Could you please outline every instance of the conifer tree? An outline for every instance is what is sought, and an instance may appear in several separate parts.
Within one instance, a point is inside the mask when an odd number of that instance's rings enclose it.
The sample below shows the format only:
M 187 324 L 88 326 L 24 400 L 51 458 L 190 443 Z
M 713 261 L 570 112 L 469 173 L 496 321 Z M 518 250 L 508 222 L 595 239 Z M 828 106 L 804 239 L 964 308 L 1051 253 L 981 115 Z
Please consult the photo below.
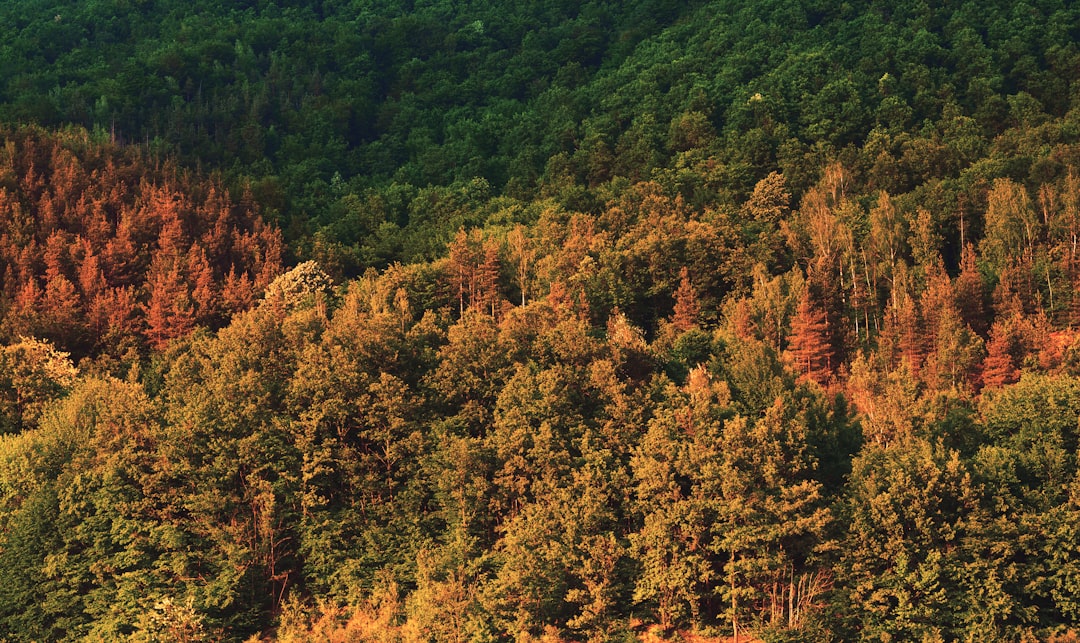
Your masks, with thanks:
M 209 325 L 216 320 L 219 310 L 217 286 L 213 272 L 204 250 L 198 244 L 193 244 L 189 251 L 187 259 L 187 273 L 191 276 L 192 288 L 191 296 L 195 307 L 195 318 L 198 322 Z
M 920 299 L 920 308 L 925 318 L 925 345 L 926 351 L 924 381 L 940 390 L 962 390 L 969 381 L 983 353 L 983 341 L 962 321 L 958 308 L 954 285 L 939 264 L 928 269 L 928 284 Z
M 921 367 L 927 348 L 927 338 L 915 298 L 903 292 L 899 298 L 900 306 L 898 310 L 894 312 L 899 352 L 901 357 L 908 363 L 913 375 L 917 376 Z
M 48 280 L 41 304 L 43 314 L 36 334 L 67 348 L 79 350 L 86 349 L 82 344 L 85 334 L 84 311 L 77 288 L 62 274 L 58 274 Z
M 173 339 L 188 334 L 195 325 L 195 312 L 188 287 L 184 281 L 178 265 L 174 262 L 169 262 L 165 265 L 159 265 L 150 280 L 148 300 L 145 305 L 146 325 L 145 335 L 153 348 L 161 350 Z
M 239 312 L 250 308 L 255 299 L 254 286 L 248 271 L 238 271 L 234 264 L 226 276 L 222 288 L 221 298 L 225 308 L 231 313 Z
M 82 258 L 78 270 L 78 278 L 79 286 L 83 300 L 90 302 L 104 291 L 107 285 L 99 256 L 95 254 L 89 242 L 84 241 L 82 245 Z
M 824 384 L 831 375 L 832 363 L 832 350 L 828 340 L 828 329 L 825 313 L 817 307 L 811 296 L 810 289 L 806 288 L 803 292 L 791 322 L 791 329 L 788 339 L 788 348 L 795 370 L 799 377 L 809 379 Z
M 983 385 L 989 388 L 997 388 L 1016 382 L 1019 378 L 1019 372 L 1015 363 L 1014 354 L 1016 350 L 1016 340 L 1010 324 L 1005 321 L 999 321 L 994 324 L 990 331 L 990 336 L 987 345 L 987 355 L 982 364 L 982 379 Z
M 680 278 L 679 285 L 675 293 L 675 304 L 672 325 L 680 331 L 688 331 L 697 325 L 700 308 L 694 288 L 689 276 L 689 271 L 686 266 L 680 269 Z
M 472 302 L 475 290 L 474 270 L 476 261 L 473 250 L 470 246 L 468 233 L 462 227 L 457 233 L 449 248 L 449 281 L 454 292 L 454 296 L 458 303 L 459 315 L 463 317 L 466 309 L 466 302 Z

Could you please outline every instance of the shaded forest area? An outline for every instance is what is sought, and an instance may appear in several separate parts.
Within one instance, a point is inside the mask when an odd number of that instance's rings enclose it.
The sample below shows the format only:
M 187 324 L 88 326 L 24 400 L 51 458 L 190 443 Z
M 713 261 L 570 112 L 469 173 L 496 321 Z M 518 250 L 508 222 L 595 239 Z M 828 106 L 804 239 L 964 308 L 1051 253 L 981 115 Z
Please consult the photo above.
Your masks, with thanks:
M 260 2 L 174 6 L 165 0 L 70 3 L 36 0 L 0 10 L 0 532 L 0 640 L 287 641 L 640 640 L 684 635 L 776 641 L 1080 641 L 1080 181 L 1080 15 L 1066 2 L 919 3 L 831 2 L 430 3 Z

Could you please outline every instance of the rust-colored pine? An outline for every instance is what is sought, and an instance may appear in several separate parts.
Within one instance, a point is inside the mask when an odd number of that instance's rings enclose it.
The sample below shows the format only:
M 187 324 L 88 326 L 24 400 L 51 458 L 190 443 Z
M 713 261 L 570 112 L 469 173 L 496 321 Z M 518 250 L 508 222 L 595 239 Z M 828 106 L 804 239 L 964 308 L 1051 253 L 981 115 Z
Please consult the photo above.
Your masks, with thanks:
M 56 274 L 47 281 L 41 309 L 43 314 L 35 335 L 48 339 L 59 345 L 74 346 L 85 324 L 79 293 L 75 286 L 62 274 Z
M 459 314 L 463 317 L 466 307 L 466 302 L 471 302 L 475 291 L 475 281 L 473 273 L 475 258 L 469 243 L 468 233 L 461 227 L 449 247 L 449 280 L 459 305 Z
M 130 287 L 109 288 L 100 298 L 100 304 L 104 312 L 104 326 L 106 330 L 106 338 L 112 340 L 132 337 L 140 331 L 143 322 L 135 295 Z
M 920 314 L 913 297 L 909 296 L 905 293 L 900 297 L 900 308 L 896 311 L 899 349 L 902 357 L 906 360 L 913 375 L 917 376 L 926 353 L 926 339 Z
M 85 301 L 90 301 L 102 293 L 107 286 L 99 256 L 92 251 L 87 242 L 87 248 L 80 263 L 78 273 L 79 286 Z
M 473 303 L 495 317 L 498 311 L 499 299 L 498 283 L 500 271 L 500 245 L 496 239 L 488 238 L 482 242 L 480 255 L 482 260 L 477 268 L 477 300 Z
M 216 320 L 218 312 L 218 303 L 217 288 L 213 272 L 204 250 L 199 245 L 193 245 L 188 253 L 187 266 L 187 272 L 190 277 L 191 286 L 196 318 L 199 323 L 210 323 Z
M 789 351 L 796 371 L 801 379 L 812 379 L 820 384 L 826 383 L 831 373 L 833 352 L 829 340 L 828 327 L 825 313 L 815 304 L 808 289 L 803 292 L 791 324 L 791 332 L 789 336 Z
M 234 265 L 227 275 L 222 286 L 221 297 L 222 304 L 228 312 L 233 313 L 245 310 L 254 303 L 254 286 L 249 274 L 245 272 L 238 272 Z
M 1035 286 L 1033 282 L 1033 265 L 1027 261 L 1018 261 L 1005 266 L 999 273 L 999 281 L 992 294 L 992 301 L 996 319 L 1001 319 L 1022 316 L 1030 312 L 1034 301 Z
M 1006 324 L 999 322 L 994 325 L 990 332 L 990 338 L 987 344 L 987 357 L 983 360 L 982 369 L 982 380 L 985 388 L 999 388 L 1005 385 L 1013 383 L 1019 380 L 1019 373 L 1013 356 L 1014 340 L 1013 334 Z
M 154 271 L 149 284 L 149 299 L 145 307 L 146 325 L 145 335 L 151 346 L 158 350 L 164 349 L 171 340 L 186 335 L 193 329 L 195 322 L 195 313 L 190 294 L 177 265 L 166 266 Z
M 687 267 L 683 267 L 680 272 L 680 282 L 675 294 L 675 301 L 672 325 L 677 329 L 681 331 L 689 330 L 697 325 L 700 308 L 695 291 L 689 276 L 689 271 Z

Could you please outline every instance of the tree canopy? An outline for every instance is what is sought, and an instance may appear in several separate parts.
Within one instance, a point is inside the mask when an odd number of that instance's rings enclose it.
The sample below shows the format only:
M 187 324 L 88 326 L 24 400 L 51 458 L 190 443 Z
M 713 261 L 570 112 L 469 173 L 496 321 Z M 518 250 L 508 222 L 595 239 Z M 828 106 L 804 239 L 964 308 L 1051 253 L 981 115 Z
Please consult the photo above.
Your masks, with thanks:
M 1080 606 L 1080 106 L 1079 11 L 1067 2 L 623 2 L 214 2 L 34 0 L 0 5 L 0 640 L 271 641 L 651 640 L 683 636 L 722 641 L 1076 641 Z

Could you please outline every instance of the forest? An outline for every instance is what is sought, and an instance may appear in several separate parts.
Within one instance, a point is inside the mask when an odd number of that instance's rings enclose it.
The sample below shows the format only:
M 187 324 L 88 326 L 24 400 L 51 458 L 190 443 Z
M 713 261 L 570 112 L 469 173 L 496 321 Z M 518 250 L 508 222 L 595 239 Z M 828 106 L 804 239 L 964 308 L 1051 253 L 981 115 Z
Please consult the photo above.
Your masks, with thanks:
M 687 641 L 730 643 L 862 641 L 1078 643 L 1080 634 L 1080 7 L 1063 0 L 996 1 L 564 0 L 248 0 L 233 3 L 163 0 L 26 0 L 0 4 L 0 641 L 262 642 Z

